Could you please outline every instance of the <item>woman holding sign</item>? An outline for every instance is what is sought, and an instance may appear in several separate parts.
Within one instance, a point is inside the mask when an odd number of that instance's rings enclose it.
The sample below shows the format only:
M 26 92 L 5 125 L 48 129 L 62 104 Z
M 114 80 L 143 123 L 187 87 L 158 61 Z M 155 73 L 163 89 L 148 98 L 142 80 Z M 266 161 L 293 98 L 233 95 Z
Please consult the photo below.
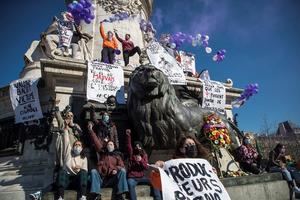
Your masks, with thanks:
M 196 138 L 194 135 L 182 135 L 178 141 L 177 144 L 174 155 L 173 154 L 173 159 L 188 158 L 198 158 L 209 159 L 209 153 L 208 149 L 203 146 Z M 152 184 L 155 189 L 160 189 L 161 191 L 161 186 L 159 172 L 155 170 L 153 170 L 150 174 L 150 180 Z M 165 162 L 160 160 L 155 163 L 155 165 L 163 169 L 164 163 Z

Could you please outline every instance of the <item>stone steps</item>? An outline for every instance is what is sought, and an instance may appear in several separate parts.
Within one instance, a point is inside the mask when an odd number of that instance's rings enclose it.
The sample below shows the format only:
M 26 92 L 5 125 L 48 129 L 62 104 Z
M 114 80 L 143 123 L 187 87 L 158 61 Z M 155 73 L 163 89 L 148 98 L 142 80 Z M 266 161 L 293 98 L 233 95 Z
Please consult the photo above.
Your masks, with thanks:
M 150 196 L 150 186 L 144 185 L 139 185 L 136 187 L 137 199 L 142 200 L 153 200 L 153 197 Z M 101 194 L 102 200 L 111 200 L 112 189 L 110 188 L 102 188 L 101 190 Z M 77 196 L 77 192 L 72 190 L 66 190 L 65 192 L 64 199 L 67 200 L 76 200 Z M 53 192 L 49 192 L 44 195 L 43 196 L 42 200 L 54 200 L 54 194 Z

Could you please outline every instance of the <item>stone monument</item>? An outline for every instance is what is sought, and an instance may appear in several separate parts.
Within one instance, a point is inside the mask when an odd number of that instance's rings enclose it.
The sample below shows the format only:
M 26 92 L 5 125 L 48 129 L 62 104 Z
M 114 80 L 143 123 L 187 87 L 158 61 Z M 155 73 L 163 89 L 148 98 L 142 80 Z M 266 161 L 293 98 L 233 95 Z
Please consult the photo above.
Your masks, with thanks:
M 99 32 L 100 21 L 108 18 L 119 12 L 125 12 L 136 17 L 117 22 L 105 24 L 105 31 L 116 29 L 122 38 L 128 32 L 132 37 L 133 42 L 141 48 L 145 48 L 145 36 L 140 29 L 139 20 L 148 20 L 151 13 L 153 0 L 93 0 L 95 19 L 89 24 L 82 23 L 75 32 L 81 32 L 81 37 L 74 44 L 78 46 L 69 50 L 65 55 L 57 50 L 57 25 L 56 21 L 45 22 L 45 26 L 50 24 L 39 40 L 33 41 L 24 56 L 25 65 L 20 74 L 20 78 L 40 78 L 38 86 L 40 102 L 44 115 L 44 119 L 23 124 L 14 124 L 14 112 L 11 105 L 9 93 L 9 85 L 0 88 L 0 135 L 1 139 L 0 146 L 0 195 L 2 200 L 15 199 L 29 199 L 29 193 L 49 187 L 54 180 L 55 154 L 55 145 L 58 132 L 51 111 L 57 102 L 59 110 L 63 110 L 66 106 L 70 105 L 77 121 L 89 119 L 87 110 L 91 104 L 86 102 L 87 60 L 99 59 L 102 46 L 102 39 Z M 113 120 L 118 124 L 118 132 L 122 133 L 130 124 L 126 105 L 112 105 L 108 103 L 100 104 L 96 102 L 95 106 L 98 110 L 108 110 L 112 115 Z M 234 88 L 232 82 L 224 83 L 226 90 L 226 115 L 232 119 L 231 102 L 240 95 L 242 89 Z M 125 84 L 125 98 L 128 91 L 129 79 L 135 67 L 139 65 L 139 57 L 136 55 L 130 59 L 130 66 L 123 67 Z M 202 84 L 194 77 L 187 77 L 187 89 L 201 97 Z M 117 58 L 122 65 L 122 58 L 120 54 Z M 153 157 L 152 161 L 163 158 Z M 66 0 L 66 4 L 71 2 Z M 165 150 L 171 152 L 174 150 Z

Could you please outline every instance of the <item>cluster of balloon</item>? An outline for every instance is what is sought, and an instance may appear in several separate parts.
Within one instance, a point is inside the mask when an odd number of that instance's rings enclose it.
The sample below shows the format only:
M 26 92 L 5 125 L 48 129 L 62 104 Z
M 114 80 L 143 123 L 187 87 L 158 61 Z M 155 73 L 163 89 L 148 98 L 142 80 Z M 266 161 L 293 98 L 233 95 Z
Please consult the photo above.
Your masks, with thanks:
M 240 98 L 248 100 L 250 96 L 251 96 L 258 93 L 259 87 L 257 83 L 253 84 L 248 84 L 241 95 L 241 97 Z
M 74 21 L 78 26 L 80 23 L 82 19 L 85 23 L 90 24 L 91 22 L 95 17 L 93 14 L 93 10 L 95 9 L 94 5 L 92 4 L 90 0 L 82 0 L 76 1 L 76 0 L 71 3 L 67 5 L 67 9 L 72 15 L 74 19 Z
M 193 47 L 200 46 L 204 47 L 206 52 L 208 54 L 212 52 L 212 50 L 208 45 L 209 36 L 207 35 L 205 35 L 197 34 L 195 37 L 189 34 L 186 34 L 181 32 L 177 32 L 177 33 L 171 35 L 169 34 L 162 34 L 159 40 L 165 43 L 169 43 L 169 46 L 174 49 L 176 49 L 180 48 L 181 45 L 185 43 L 190 43 Z
M 117 13 L 113 16 L 108 19 L 105 19 L 101 22 L 107 22 L 111 23 L 117 21 L 121 21 L 129 18 L 131 16 L 126 12 L 119 12 L 121 13 Z
M 257 94 L 259 90 L 259 87 L 257 83 L 253 83 L 255 84 L 248 84 L 244 90 L 240 97 L 239 97 L 233 101 L 232 102 L 232 106 L 235 107 L 239 108 L 242 105 L 252 96 L 255 94 Z
M 149 21 L 147 21 L 143 19 L 141 19 L 139 25 L 140 23 L 140 29 L 144 32 L 151 32 L 155 34 L 156 32 L 156 31 L 153 26 L 151 22 Z
M 218 51 L 217 52 L 213 57 L 213 59 L 212 57 L 213 61 L 218 62 L 220 62 L 224 60 L 225 59 L 225 55 L 226 51 L 227 50 L 223 49 Z
M 205 49 L 206 53 L 210 54 L 212 51 L 212 49 L 207 45 L 209 45 L 208 40 L 209 42 L 209 37 L 208 35 L 204 35 L 198 34 L 193 38 L 192 42 L 192 46 L 196 47 L 197 46 L 203 46 Z

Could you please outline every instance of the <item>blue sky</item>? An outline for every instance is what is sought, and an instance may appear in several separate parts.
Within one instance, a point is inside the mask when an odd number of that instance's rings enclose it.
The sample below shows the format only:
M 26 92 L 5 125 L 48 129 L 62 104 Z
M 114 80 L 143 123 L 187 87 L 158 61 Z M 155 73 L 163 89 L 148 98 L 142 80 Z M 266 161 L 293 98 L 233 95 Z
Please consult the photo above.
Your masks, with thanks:
M 153 24 L 159 33 L 174 33 L 180 31 L 188 34 L 205 33 L 210 36 L 210 45 L 214 50 L 227 49 L 225 61 L 218 63 L 213 62 L 210 55 L 206 54 L 201 48 L 186 45 L 184 49 L 196 54 L 196 60 L 197 70 L 200 71 L 205 68 L 209 70 L 212 80 L 224 81 L 228 78 L 232 79 L 235 87 L 243 88 L 250 83 L 258 83 L 260 87 L 259 93 L 251 98 L 245 105 L 233 111 L 239 114 L 238 121 L 241 129 L 259 132 L 265 127 L 264 121 L 275 128 L 277 123 L 288 119 L 300 125 L 300 92 L 299 88 L 300 82 L 300 0 L 254 0 L 250 1 L 240 0 L 190 0 L 186 1 L 172 0 L 154 0 L 154 11 L 152 17 Z M 2 9 L 0 13 L 0 24 L 2 28 L 0 34 L 0 43 L 2 47 L 1 56 L 1 72 L 0 87 L 6 85 L 11 81 L 16 79 L 23 66 L 23 55 L 28 48 L 32 40 L 38 39 L 41 32 L 45 30 L 54 15 L 58 14 L 65 9 L 63 0 L 50 0 L 44 1 L 28 0 L 26 1 L 8 1 L 2 2 Z

